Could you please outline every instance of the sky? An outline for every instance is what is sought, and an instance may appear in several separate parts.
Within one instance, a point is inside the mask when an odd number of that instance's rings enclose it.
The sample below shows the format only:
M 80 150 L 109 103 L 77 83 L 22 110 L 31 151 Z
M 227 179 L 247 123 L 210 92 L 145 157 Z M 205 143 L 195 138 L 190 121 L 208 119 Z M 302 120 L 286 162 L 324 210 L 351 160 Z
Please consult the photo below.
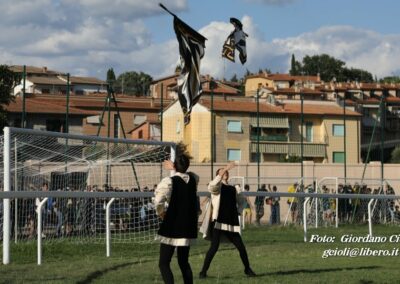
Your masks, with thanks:
M 50 69 L 82 76 L 92 76 L 105 79 L 107 70 L 113 67 L 117 76 L 126 71 L 141 71 L 149 74 L 155 79 L 173 74 L 179 60 L 178 45 L 173 28 L 173 18 L 157 5 L 161 2 L 188 24 L 207 38 L 205 53 L 200 69 L 202 74 L 209 74 L 216 78 L 230 79 L 235 73 L 240 78 L 248 70 L 252 72 L 267 68 L 273 72 L 286 73 L 290 68 L 290 61 L 292 53 L 300 62 L 304 56 L 325 53 L 342 60 L 350 67 L 365 69 L 380 78 L 393 75 L 400 75 L 400 19 L 398 15 L 400 1 L 390 0 L 200 0 L 0 0 L 0 64 L 46 66 Z M 229 22 L 230 16 L 242 20 L 244 31 L 248 34 L 247 43 L 248 60 L 243 66 L 237 57 L 235 64 L 221 58 L 221 50 L 225 39 L 234 28 Z

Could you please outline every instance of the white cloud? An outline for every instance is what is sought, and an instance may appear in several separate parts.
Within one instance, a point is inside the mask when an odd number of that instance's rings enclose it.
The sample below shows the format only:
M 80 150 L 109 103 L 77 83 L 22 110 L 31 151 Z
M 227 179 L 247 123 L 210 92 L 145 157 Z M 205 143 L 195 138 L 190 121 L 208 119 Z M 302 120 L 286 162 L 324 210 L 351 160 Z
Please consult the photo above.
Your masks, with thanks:
M 164 14 L 158 6 L 158 0 L 121 0 L 111 4 L 107 0 L 40 0 L 22 1 L 0 0 L 0 10 L 4 11 L 0 21 L 0 63 L 45 66 L 57 70 L 82 75 L 91 75 L 104 78 L 108 68 L 113 67 L 117 73 L 130 70 L 142 71 L 150 74 L 155 78 L 173 73 L 179 59 L 178 46 L 175 37 L 157 44 L 152 41 L 152 32 L 147 28 L 142 19 L 155 13 Z M 234 27 L 228 22 L 212 22 L 200 29 L 200 33 L 207 37 L 205 57 L 202 61 L 201 72 L 220 78 L 224 77 L 228 79 L 234 74 L 241 76 L 248 70 L 256 73 L 259 68 L 268 68 L 275 72 L 288 72 L 291 53 L 295 54 L 297 60 L 301 60 L 304 55 L 327 53 L 346 62 L 348 67 L 362 68 L 380 77 L 399 72 L 400 52 L 400 34 L 386 35 L 349 26 L 328 26 L 293 37 L 283 38 L 276 38 L 271 41 L 266 41 L 262 31 L 254 23 L 250 16 L 241 17 L 245 32 L 249 34 L 247 41 L 248 60 L 245 65 L 241 65 L 237 57 L 237 63 L 222 60 L 221 53 L 223 42 Z M 187 0 L 164 1 L 165 5 L 175 11 L 186 10 Z M 289 1 L 262 1 L 276 4 Z

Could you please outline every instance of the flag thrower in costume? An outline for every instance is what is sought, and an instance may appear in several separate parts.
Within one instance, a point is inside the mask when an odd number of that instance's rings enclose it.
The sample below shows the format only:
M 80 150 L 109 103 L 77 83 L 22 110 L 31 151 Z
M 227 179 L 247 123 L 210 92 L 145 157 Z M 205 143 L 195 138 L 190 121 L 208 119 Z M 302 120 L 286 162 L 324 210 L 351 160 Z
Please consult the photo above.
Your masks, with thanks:
M 222 56 L 235 63 L 235 47 L 239 52 L 239 58 L 242 64 L 246 63 L 247 58 L 246 47 L 246 37 L 248 36 L 243 30 L 243 25 L 238 19 L 234 18 L 230 18 L 230 22 L 234 25 L 235 29 L 228 37 L 225 42 L 223 46 L 222 52 Z
M 174 16 L 174 28 L 179 45 L 179 49 L 181 61 L 181 71 L 177 82 L 178 84 L 178 96 L 184 116 L 185 125 L 190 122 L 190 115 L 192 108 L 198 101 L 202 93 L 200 73 L 200 62 L 204 55 L 205 43 L 206 38 L 197 32 L 181 20 L 174 14 L 172 13 L 161 4 L 159 5 L 169 13 Z

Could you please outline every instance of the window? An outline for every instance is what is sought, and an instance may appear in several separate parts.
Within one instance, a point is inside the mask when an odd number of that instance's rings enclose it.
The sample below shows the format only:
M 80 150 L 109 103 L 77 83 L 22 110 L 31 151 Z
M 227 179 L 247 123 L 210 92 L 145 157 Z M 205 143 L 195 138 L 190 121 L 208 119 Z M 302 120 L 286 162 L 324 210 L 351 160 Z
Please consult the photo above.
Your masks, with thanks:
M 345 157 L 345 156 L 344 152 L 333 152 L 333 163 L 344 163 Z
M 311 122 L 307 122 L 305 123 L 306 129 L 306 136 L 305 138 L 306 142 L 312 142 L 313 140 L 313 123 Z
M 134 125 L 136 126 L 146 121 L 147 119 L 146 115 L 134 115 Z
M 118 114 L 114 114 L 114 138 L 119 138 L 119 134 L 120 120 Z
M 257 153 L 251 153 L 250 162 L 258 162 L 258 158 L 256 157 L 258 157 Z M 258 156 L 261 156 L 261 152 L 260 155 Z M 260 161 L 261 163 L 261 160 Z
M 241 159 L 241 150 L 239 149 L 228 149 L 227 152 L 227 160 L 230 161 L 240 161 Z
M 177 120 L 176 123 L 176 132 L 178 135 L 181 131 L 181 125 L 180 120 Z
M 138 138 L 141 139 L 143 139 L 143 130 L 139 130 L 138 134 Z
M 65 121 L 58 119 L 47 119 L 46 122 L 46 131 L 57 132 L 64 132 L 64 127 Z
M 241 121 L 229 120 L 227 122 L 227 126 L 228 132 L 238 133 L 242 133 L 242 130 Z
M 344 136 L 344 125 L 342 124 L 333 124 L 333 128 L 332 130 L 333 136 Z

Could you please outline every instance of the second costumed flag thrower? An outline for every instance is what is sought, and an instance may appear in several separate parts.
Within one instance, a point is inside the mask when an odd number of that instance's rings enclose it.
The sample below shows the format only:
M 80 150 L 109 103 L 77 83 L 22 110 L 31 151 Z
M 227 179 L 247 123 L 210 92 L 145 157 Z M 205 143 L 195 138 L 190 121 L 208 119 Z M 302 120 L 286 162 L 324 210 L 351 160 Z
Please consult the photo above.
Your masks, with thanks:
M 174 28 L 179 45 L 179 49 L 181 61 L 181 71 L 177 82 L 178 84 L 178 96 L 184 116 L 185 126 L 190 122 L 190 114 L 194 105 L 197 103 L 202 93 L 200 70 L 200 62 L 204 55 L 205 43 L 206 38 L 200 34 L 181 20 L 174 14 L 168 10 L 165 6 L 160 3 L 160 7 L 164 9 L 174 17 Z

